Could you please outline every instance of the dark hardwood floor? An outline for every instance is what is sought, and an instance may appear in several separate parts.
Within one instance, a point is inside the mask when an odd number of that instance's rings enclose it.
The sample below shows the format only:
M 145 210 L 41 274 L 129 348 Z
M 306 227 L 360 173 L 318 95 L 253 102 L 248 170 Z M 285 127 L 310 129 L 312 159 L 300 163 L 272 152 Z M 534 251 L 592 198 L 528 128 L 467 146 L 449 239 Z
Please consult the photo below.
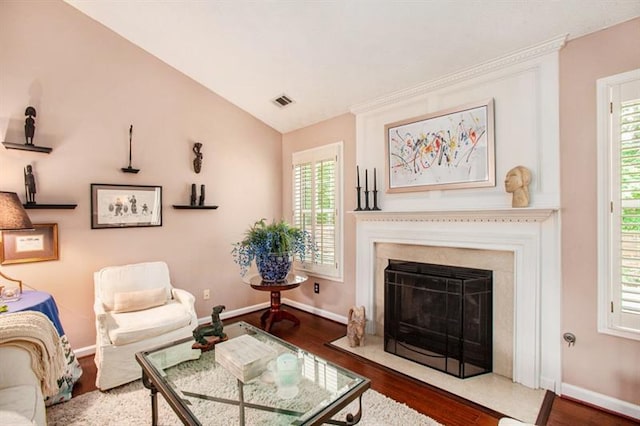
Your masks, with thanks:
M 460 426 L 477 425 L 481 426 L 496 425 L 502 416 L 501 414 L 403 375 L 380 365 L 347 353 L 328 345 L 328 343 L 346 334 L 346 326 L 287 306 L 301 321 L 300 326 L 294 327 L 290 322 L 286 321 L 275 324 L 271 332 L 277 336 L 326 359 L 369 378 L 373 389 L 395 400 L 403 403 L 445 425 Z M 617 426 L 638 425 L 639 423 L 549 393 L 545 406 L 538 418 L 537 424 L 553 426 Z M 79 358 L 84 374 L 74 388 L 74 396 L 95 390 L 96 369 L 92 356 Z M 241 320 L 259 326 L 260 311 L 224 320 L 228 323 Z

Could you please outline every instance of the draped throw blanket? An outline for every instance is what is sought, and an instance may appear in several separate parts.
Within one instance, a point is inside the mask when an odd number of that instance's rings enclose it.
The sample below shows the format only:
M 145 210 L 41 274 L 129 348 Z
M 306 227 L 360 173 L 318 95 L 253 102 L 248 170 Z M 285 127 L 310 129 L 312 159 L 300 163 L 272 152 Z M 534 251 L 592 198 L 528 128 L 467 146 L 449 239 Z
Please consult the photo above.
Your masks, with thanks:
M 55 395 L 58 391 L 58 379 L 64 373 L 66 362 L 60 339 L 54 326 L 45 314 L 34 311 L 26 311 L 0 315 L 0 345 L 9 345 L 22 348 L 31 354 L 32 368 L 42 387 L 44 397 Z

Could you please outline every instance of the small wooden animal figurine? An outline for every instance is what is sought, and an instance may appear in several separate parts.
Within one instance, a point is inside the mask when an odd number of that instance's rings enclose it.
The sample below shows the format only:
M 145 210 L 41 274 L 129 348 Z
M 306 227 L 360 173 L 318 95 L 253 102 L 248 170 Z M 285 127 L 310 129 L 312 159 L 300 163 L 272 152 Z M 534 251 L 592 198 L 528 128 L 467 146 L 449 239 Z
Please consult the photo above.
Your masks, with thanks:
M 365 325 L 366 321 L 365 308 L 364 306 L 353 306 L 349 311 L 347 329 L 347 336 L 350 347 L 364 346 L 365 338 Z
M 225 309 L 225 305 L 218 305 L 213 307 L 211 316 L 212 320 L 211 324 L 206 324 L 200 325 L 193 330 L 193 336 L 196 341 L 192 348 L 207 350 L 211 349 L 217 343 L 221 341 L 227 340 L 227 336 L 223 331 L 223 324 L 220 318 L 220 313 Z M 213 339 L 206 339 L 207 335 L 213 337 Z

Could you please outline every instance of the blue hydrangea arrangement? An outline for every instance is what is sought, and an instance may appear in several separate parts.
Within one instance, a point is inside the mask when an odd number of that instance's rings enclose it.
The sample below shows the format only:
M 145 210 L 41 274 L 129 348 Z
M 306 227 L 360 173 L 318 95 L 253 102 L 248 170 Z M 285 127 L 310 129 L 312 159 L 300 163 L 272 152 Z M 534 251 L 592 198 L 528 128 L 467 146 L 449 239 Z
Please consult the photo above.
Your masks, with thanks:
M 264 218 L 253 224 L 246 233 L 245 237 L 242 241 L 235 243 L 232 252 L 235 263 L 239 265 L 241 275 L 245 275 L 253 260 L 260 263 L 269 256 L 290 257 L 296 257 L 300 260 L 306 259 L 309 254 L 314 261 L 317 254 L 317 248 L 310 233 L 297 227 L 293 227 L 283 220 L 278 222 L 273 221 L 268 225 Z

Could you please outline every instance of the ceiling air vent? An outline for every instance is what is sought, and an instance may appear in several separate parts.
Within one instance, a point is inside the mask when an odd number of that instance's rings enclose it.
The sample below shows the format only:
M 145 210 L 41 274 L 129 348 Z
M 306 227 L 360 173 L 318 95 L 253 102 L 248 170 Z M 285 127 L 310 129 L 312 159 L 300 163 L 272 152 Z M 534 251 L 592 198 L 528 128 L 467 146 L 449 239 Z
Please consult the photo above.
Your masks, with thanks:
M 277 106 L 281 108 L 283 108 L 293 103 L 294 101 L 288 96 L 284 94 L 272 100 L 273 103 Z

